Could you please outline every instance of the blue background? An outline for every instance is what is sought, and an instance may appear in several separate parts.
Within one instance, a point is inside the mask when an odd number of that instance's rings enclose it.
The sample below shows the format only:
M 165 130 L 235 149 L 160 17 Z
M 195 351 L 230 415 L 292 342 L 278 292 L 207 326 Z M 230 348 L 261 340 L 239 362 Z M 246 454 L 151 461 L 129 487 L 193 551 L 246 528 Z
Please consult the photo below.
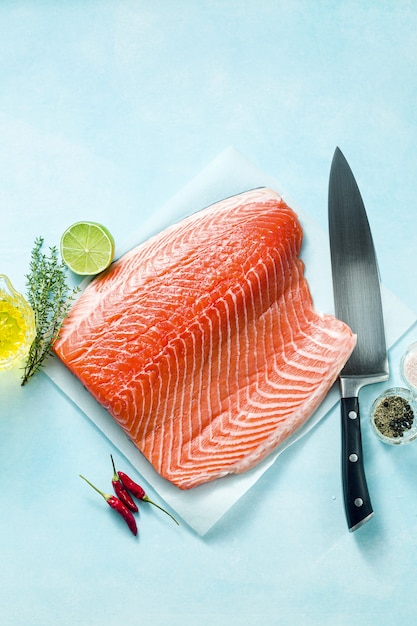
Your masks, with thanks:
M 42 235 L 48 245 L 57 244 L 65 227 L 78 219 L 94 219 L 106 224 L 120 242 L 230 144 L 263 170 L 276 178 L 301 208 L 326 229 L 328 172 L 335 146 L 339 144 L 352 166 L 367 207 L 384 283 L 416 312 L 417 1 L 291 0 L 20 1 L 0 0 L 0 268 L 22 292 L 34 237 Z M 339 416 L 336 408 L 315 430 L 285 453 L 204 539 L 142 506 L 139 540 L 134 540 L 99 497 L 83 488 L 77 474 L 86 473 L 103 487 L 109 476 L 108 454 L 113 451 L 120 467 L 124 462 L 115 449 L 42 373 L 22 390 L 11 376 L 0 375 L 0 462 L 3 477 L 0 531 L 2 624 L 21 626 L 153 624 L 286 625 L 414 624 L 417 517 L 417 443 L 401 449 L 384 447 L 364 425 L 368 480 L 378 515 L 354 535 L 347 533 L 342 504 L 339 465 Z M 403 349 L 417 338 L 415 327 L 390 351 L 391 383 L 399 384 L 398 365 Z M 379 390 L 379 386 L 362 391 L 364 412 Z

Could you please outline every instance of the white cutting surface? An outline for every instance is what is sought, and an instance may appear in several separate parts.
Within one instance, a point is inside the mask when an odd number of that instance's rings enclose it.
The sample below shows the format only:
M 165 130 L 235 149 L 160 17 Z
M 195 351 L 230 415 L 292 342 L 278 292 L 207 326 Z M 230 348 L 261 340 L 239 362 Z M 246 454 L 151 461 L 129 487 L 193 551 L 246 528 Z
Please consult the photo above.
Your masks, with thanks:
M 317 311 L 333 313 L 333 302 L 328 241 L 327 234 L 287 196 L 277 181 L 261 171 L 234 148 L 229 148 L 224 151 L 187 185 L 144 224 L 126 224 L 126 232 L 134 230 L 134 234 L 116 251 L 118 256 L 138 243 L 188 214 L 228 196 L 260 186 L 268 186 L 279 192 L 298 214 L 304 230 L 302 257 L 306 266 L 306 272 Z M 146 480 L 182 519 L 199 534 L 205 534 L 258 479 L 270 466 L 284 449 L 296 441 L 317 424 L 338 400 L 337 385 L 330 391 L 325 400 L 305 426 L 293 437 L 254 469 L 241 475 L 227 477 L 187 491 L 181 491 L 160 477 L 129 440 L 110 416 L 57 359 L 50 359 L 45 371 L 54 382 L 114 444 Z M 414 313 L 387 290 L 383 288 L 383 302 L 388 346 L 392 346 L 416 319 Z

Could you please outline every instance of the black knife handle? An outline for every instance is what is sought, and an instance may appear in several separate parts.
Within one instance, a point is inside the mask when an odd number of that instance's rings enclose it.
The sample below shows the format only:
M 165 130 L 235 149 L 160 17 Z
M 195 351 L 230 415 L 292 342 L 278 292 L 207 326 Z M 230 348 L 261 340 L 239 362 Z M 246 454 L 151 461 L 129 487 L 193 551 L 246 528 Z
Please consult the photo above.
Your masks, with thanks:
M 368 491 L 364 468 L 361 435 L 359 405 L 358 397 L 349 397 L 341 398 L 342 428 L 342 474 L 345 510 L 349 529 L 351 533 L 373 516 L 373 511 Z

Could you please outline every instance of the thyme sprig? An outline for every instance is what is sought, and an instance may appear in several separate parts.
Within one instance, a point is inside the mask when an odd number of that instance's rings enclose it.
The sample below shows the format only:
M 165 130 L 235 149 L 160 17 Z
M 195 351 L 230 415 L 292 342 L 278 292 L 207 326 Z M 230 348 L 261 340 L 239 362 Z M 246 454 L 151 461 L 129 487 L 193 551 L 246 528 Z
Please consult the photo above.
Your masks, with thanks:
M 80 288 L 76 287 L 71 290 L 66 281 L 65 265 L 58 259 L 58 252 L 55 246 L 49 248 L 50 252 L 49 257 L 41 251 L 44 241 L 43 237 L 37 237 L 31 253 L 30 272 L 26 275 L 27 299 L 34 312 L 36 329 L 36 336 L 30 348 L 21 382 L 22 386 L 40 369 L 48 355 L 52 354 L 52 348 L 58 337 L 63 321 L 67 315 L 73 299 Z

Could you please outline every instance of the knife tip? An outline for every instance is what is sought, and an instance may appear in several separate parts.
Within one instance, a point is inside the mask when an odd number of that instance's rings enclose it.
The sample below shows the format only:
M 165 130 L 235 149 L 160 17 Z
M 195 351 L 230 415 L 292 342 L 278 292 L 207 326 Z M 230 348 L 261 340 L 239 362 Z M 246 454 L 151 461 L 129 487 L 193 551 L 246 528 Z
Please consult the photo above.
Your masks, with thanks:
M 332 165 L 335 166 L 338 164 L 343 162 L 347 163 L 346 159 L 343 153 L 339 147 L 340 146 L 336 146 L 333 157 L 332 161 Z

